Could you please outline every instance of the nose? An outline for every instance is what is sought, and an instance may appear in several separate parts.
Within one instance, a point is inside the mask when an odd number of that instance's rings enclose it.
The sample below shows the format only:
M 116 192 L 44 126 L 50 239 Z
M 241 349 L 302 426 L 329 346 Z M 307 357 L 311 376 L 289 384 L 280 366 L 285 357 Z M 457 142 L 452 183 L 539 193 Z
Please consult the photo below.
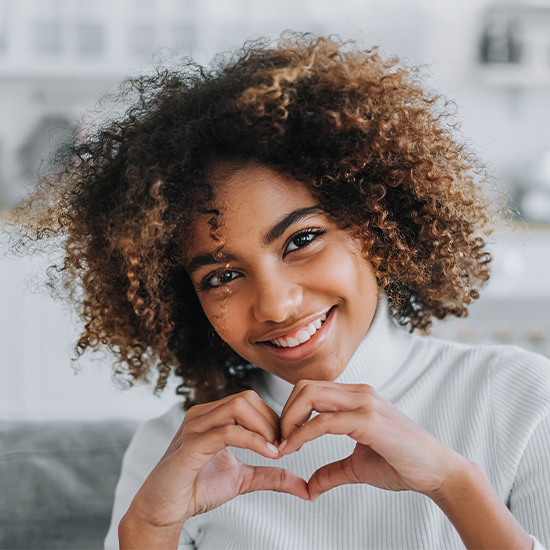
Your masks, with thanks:
M 262 322 L 270 322 L 280 323 L 288 319 L 299 307 L 303 298 L 303 292 L 301 286 L 294 281 L 290 281 L 283 277 L 272 273 L 270 276 L 256 280 L 257 288 L 255 294 L 253 304 L 253 313 L 257 321 Z

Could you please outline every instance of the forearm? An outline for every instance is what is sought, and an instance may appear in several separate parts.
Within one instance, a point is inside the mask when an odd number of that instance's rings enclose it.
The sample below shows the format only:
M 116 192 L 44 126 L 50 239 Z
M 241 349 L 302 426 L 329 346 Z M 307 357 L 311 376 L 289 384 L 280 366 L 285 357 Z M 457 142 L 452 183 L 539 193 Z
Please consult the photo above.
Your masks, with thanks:
M 479 550 L 484 549 L 516 549 L 532 550 L 533 546 L 532 540 L 500 499 L 484 472 L 475 463 L 465 460 L 462 467 L 448 481 L 432 499 L 436 503 L 449 519 L 463 540 L 466 548 Z
M 180 536 L 183 525 L 173 525 L 168 527 L 162 526 L 153 526 L 140 520 L 129 511 L 122 519 L 118 529 L 120 550 L 177 550 Z

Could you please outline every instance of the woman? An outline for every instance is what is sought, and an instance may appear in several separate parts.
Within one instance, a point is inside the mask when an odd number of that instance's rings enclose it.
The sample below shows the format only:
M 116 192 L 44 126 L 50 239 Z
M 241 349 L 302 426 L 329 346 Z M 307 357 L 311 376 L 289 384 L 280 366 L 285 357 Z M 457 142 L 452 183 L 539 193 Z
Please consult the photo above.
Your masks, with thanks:
M 489 274 L 483 234 L 490 231 L 489 201 L 482 194 L 483 166 L 454 139 L 441 100 L 426 93 L 414 75 L 393 60 L 328 39 L 290 37 L 273 46 L 259 41 L 209 72 L 195 65 L 130 82 L 139 97 L 127 114 L 79 143 L 66 167 L 61 194 L 46 187 L 36 195 L 51 202 L 50 210 L 34 226 L 67 235 L 62 273 L 69 288 L 84 288 L 75 295 L 86 323 L 78 348 L 109 347 L 118 357 L 117 372 L 131 381 L 147 379 L 156 367 L 158 391 L 172 372 L 183 379 L 180 391 L 186 402 L 140 428 L 126 454 L 106 548 L 426 548 L 539 548 L 550 543 L 550 469 L 550 371 L 547 359 L 510 347 L 471 347 L 424 337 L 432 317 L 463 316 Z

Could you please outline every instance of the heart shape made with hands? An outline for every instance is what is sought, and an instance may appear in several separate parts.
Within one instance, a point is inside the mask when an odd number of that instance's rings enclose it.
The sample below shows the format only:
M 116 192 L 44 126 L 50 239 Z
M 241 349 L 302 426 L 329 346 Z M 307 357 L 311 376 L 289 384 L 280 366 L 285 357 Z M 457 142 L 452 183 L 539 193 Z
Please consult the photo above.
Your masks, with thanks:
M 256 392 L 249 390 L 214 401 L 193 406 L 186 412 L 181 425 L 162 458 L 148 476 L 131 503 L 136 515 L 155 516 L 155 524 L 169 525 L 182 524 L 189 518 L 217 507 L 241 494 L 262 490 L 268 490 L 287 493 L 312 502 L 323 493 L 340 485 L 362 483 L 388 490 L 411 490 L 429 495 L 434 489 L 433 480 L 445 479 L 451 470 L 463 468 L 465 459 L 435 439 L 367 385 L 316 381 L 300 381 L 294 387 L 280 415 L 271 409 Z M 307 481 L 290 470 L 278 466 L 253 466 L 238 459 L 229 448 L 247 449 L 268 459 L 275 459 L 296 453 L 306 443 L 327 434 L 344 435 L 355 441 L 354 451 L 347 457 L 322 466 Z
M 413 455 L 425 454 L 431 443 L 435 442 L 440 445 L 432 436 L 409 419 L 367 385 L 338 384 L 333 382 L 301 381 L 294 388 L 279 416 L 274 413 L 271 421 L 275 426 L 280 437 L 276 446 L 269 444 L 271 458 L 277 459 L 300 450 L 304 444 L 327 434 L 346 435 L 356 441 L 354 451 L 347 457 L 322 466 L 314 472 L 307 482 L 289 470 L 283 470 L 293 484 L 281 489 L 285 492 L 291 492 L 301 497 L 307 487 L 309 499 L 314 501 L 323 493 L 341 485 L 363 483 L 387 490 L 419 490 L 397 471 L 402 464 L 409 470 L 416 470 L 404 459 L 406 452 L 403 445 L 405 435 L 419 438 L 418 442 L 413 441 Z M 392 464 L 371 446 L 374 444 L 393 456 Z M 280 476 L 283 469 L 276 469 Z M 419 442 L 425 448 L 420 449 Z
M 438 490 L 440 483 L 453 468 L 461 468 L 461 456 L 444 445 L 410 419 L 368 385 L 317 381 L 300 381 L 294 387 L 280 415 L 275 412 L 252 390 L 228 396 L 218 401 L 194 406 L 187 411 L 180 433 L 173 442 L 175 452 L 181 450 L 189 467 L 189 482 L 194 484 L 194 499 L 211 508 L 242 494 L 260 490 L 282 491 L 313 502 L 323 493 L 340 485 L 361 483 L 392 491 L 411 490 L 428 495 Z M 247 449 L 269 459 L 275 459 L 298 452 L 305 443 L 315 440 L 326 434 L 347 436 L 356 442 L 353 452 L 347 457 L 322 466 L 306 481 L 290 470 L 275 466 L 252 466 L 237 459 L 227 447 Z M 177 473 L 178 479 L 183 484 L 181 473 Z M 176 471 L 181 472 L 180 460 Z

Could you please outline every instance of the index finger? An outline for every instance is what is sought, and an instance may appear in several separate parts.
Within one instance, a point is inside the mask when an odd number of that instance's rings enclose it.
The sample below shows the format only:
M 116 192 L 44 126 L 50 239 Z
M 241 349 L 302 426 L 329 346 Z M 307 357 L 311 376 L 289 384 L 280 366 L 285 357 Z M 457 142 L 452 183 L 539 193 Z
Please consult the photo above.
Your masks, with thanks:
M 355 410 L 365 402 L 365 392 L 362 385 L 352 385 L 327 382 L 319 382 L 305 381 L 295 388 L 296 392 L 285 406 L 281 415 L 281 436 L 286 440 L 294 431 L 304 425 L 309 419 L 314 411 L 321 413 L 331 413 Z

